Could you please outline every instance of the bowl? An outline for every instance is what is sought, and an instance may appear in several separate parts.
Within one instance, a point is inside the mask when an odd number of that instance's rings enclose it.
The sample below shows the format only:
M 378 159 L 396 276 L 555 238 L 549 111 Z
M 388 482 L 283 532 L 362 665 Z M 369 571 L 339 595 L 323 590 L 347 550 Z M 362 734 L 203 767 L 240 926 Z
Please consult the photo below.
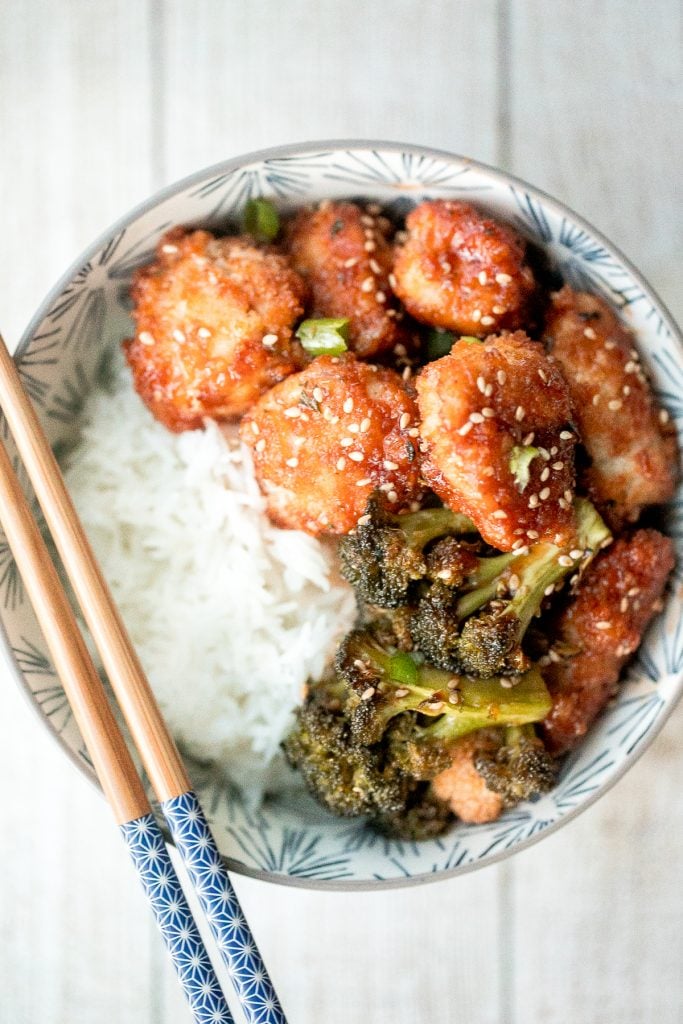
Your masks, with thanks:
M 235 220 L 249 196 L 271 197 L 283 211 L 322 198 L 356 197 L 379 202 L 400 216 L 423 198 L 458 198 L 474 202 L 511 224 L 545 253 L 551 265 L 573 286 L 602 295 L 619 308 L 626 324 L 632 328 L 661 400 L 679 427 L 683 426 L 683 347 L 680 333 L 660 300 L 632 265 L 588 223 L 555 200 L 517 179 L 469 159 L 409 145 L 362 142 L 323 142 L 274 149 L 236 158 L 199 172 L 155 195 L 114 224 L 83 253 L 46 297 L 22 338 L 15 356 L 21 375 L 54 447 L 68 439 L 106 351 L 130 334 L 128 287 L 134 269 L 151 259 L 158 237 L 176 223 L 222 229 Z M 683 633 L 678 596 L 673 591 L 626 673 L 617 697 L 566 762 L 555 790 L 539 799 L 516 806 L 491 825 L 458 825 L 438 840 L 415 843 L 386 840 L 356 820 L 335 819 L 312 807 L 308 800 L 273 799 L 260 809 L 251 809 L 236 791 L 218 783 L 201 766 L 191 766 L 191 774 L 214 827 L 220 849 L 231 870 L 274 882 L 342 889 L 394 886 L 453 876 L 506 857 L 548 835 L 596 801 L 631 766 L 657 734 L 679 698 L 683 681 Z M 94 780 L 93 770 L 5 543 L 1 546 L 0 615 L 11 668 L 44 724 L 84 774 Z M 668 528 L 682 552 L 681 496 L 668 509 Z

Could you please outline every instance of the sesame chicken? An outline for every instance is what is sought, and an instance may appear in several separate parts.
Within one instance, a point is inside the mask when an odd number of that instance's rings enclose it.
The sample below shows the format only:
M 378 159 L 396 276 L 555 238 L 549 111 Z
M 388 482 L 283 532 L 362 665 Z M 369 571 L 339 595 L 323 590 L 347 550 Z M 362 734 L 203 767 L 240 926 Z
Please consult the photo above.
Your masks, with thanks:
M 280 527 L 303 530 L 310 534 L 345 534 L 357 525 L 374 490 L 383 491 L 389 509 L 399 511 L 419 494 L 419 470 L 415 439 L 410 434 L 417 410 L 398 375 L 392 370 L 361 363 L 351 355 L 317 358 L 304 370 L 288 378 L 261 398 L 241 424 L 241 436 L 251 449 L 257 479 L 266 499 L 269 516 Z
M 448 355 L 425 366 L 416 380 L 423 452 L 422 473 L 429 485 L 448 506 L 471 517 L 485 541 L 502 551 L 508 551 L 521 541 L 563 541 L 571 531 L 573 521 L 574 447 L 577 438 L 571 426 L 571 409 L 567 388 L 556 364 L 522 332 L 488 338 L 485 343 L 461 338 Z M 520 451 L 525 462 L 524 473 L 514 471 Z
M 503 811 L 503 797 L 499 794 L 489 790 L 484 779 L 475 768 L 475 760 L 480 753 L 488 753 L 496 748 L 497 741 L 490 731 L 483 729 L 466 736 L 457 742 L 450 751 L 452 764 L 432 780 L 431 787 L 436 797 L 446 803 L 457 817 L 464 822 L 474 824 L 481 824 L 496 820 Z
M 553 707 L 542 728 L 547 747 L 556 754 L 575 747 L 614 692 L 623 667 L 639 646 L 644 632 L 653 617 L 661 608 L 660 600 L 674 563 L 672 541 L 655 530 L 646 529 L 618 539 L 595 559 L 584 575 L 575 597 L 562 611 L 552 629 L 556 654 L 542 673 L 553 698 Z
M 521 238 L 508 227 L 483 215 L 473 207 L 460 201 L 438 200 L 422 202 L 406 218 L 407 240 L 397 251 L 394 265 L 395 291 L 411 315 L 417 320 L 462 334 L 484 337 L 502 329 L 513 329 L 523 326 L 535 285 L 532 269 L 524 263 L 525 246 Z
M 585 293 L 576 293 L 566 286 L 553 296 L 545 324 L 545 340 L 565 376 L 576 413 L 576 422 L 591 462 L 584 475 L 584 486 L 611 525 L 635 521 L 644 506 L 662 503 L 671 498 L 678 473 L 675 433 L 667 415 L 659 409 L 641 365 L 633 338 L 610 307 L 599 297 Z
M 201 427 L 204 417 L 222 420 L 239 418 L 265 391 L 301 366 L 303 352 L 293 337 L 293 327 L 304 311 L 305 282 L 274 249 L 255 245 L 251 239 L 240 237 L 216 238 L 207 231 L 187 231 L 179 227 L 165 235 L 158 244 L 155 261 L 137 271 L 132 284 L 136 330 L 134 338 L 123 344 L 136 389 L 157 419 L 174 432 Z
M 293 266 L 305 279 L 310 287 L 312 307 L 308 314 L 313 317 L 349 317 L 349 346 L 358 356 L 366 358 L 387 351 L 408 340 L 407 334 L 400 321 L 402 316 L 389 284 L 393 253 L 387 237 L 388 220 L 366 212 L 355 204 L 347 202 L 324 202 L 314 209 L 302 209 L 287 228 L 286 243 Z

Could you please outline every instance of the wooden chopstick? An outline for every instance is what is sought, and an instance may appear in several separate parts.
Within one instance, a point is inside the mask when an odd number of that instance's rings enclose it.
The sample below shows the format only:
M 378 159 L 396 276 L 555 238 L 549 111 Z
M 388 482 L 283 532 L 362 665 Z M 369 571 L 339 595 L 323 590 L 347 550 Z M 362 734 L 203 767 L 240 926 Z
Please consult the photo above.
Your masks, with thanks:
M 163 836 L 153 815 L 142 784 L 74 615 L 4 445 L 0 441 L 0 520 L 63 687 L 103 790 L 112 810 L 146 893 L 197 1024 L 234 1024 L 228 1006 L 165 846 Z M 185 945 L 178 935 L 178 916 L 183 918 L 187 940 Z M 177 909 L 176 917 L 167 910 L 171 901 Z
M 14 362 L 0 336 L 0 404 L 65 569 L 140 757 L 206 916 L 250 1024 L 286 1024 L 286 1018 L 246 920 L 208 824 L 190 782 L 181 759 L 108 588 L 76 512 L 48 440 L 22 384 Z

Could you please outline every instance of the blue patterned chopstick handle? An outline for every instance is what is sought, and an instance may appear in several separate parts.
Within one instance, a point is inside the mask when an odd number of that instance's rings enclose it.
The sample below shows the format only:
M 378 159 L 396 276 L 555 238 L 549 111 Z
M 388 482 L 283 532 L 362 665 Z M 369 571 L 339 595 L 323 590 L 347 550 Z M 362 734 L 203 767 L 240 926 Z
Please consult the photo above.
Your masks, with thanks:
M 147 895 L 160 930 L 191 1008 L 196 1024 L 235 1024 L 166 848 L 162 834 L 153 815 L 149 814 L 120 825 L 120 829 Z
M 217 848 L 208 824 L 195 794 L 190 791 L 162 803 L 162 810 L 171 830 L 175 843 L 187 869 L 202 907 L 240 998 L 245 1015 L 250 1024 L 287 1024 L 283 1011 Z

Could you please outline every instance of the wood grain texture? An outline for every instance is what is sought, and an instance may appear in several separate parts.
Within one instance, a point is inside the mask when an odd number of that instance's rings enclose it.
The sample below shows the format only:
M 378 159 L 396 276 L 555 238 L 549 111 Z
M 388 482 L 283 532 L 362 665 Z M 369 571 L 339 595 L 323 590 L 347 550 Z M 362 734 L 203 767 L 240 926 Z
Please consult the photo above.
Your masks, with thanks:
M 25 2 L 0 8 L 0 172 L 5 282 L 0 320 L 14 339 L 57 274 L 102 227 L 154 188 L 214 160 L 278 142 L 348 136 L 404 139 L 438 146 L 504 165 L 582 210 L 636 260 L 681 319 L 683 308 L 677 289 L 681 207 L 676 194 L 681 158 L 680 10 L 675 2 L 458 2 L 294 0 L 190 0 Z M 292 1023 L 547 1024 L 588 1021 L 592 1024 L 679 1024 L 682 997 L 678 966 L 683 938 L 680 861 L 683 708 L 640 763 L 616 788 L 572 826 L 513 859 L 453 882 L 382 894 L 313 894 L 236 879 L 238 892 Z M 11 1024 L 186 1024 L 188 1016 L 123 852 L 112 838 L 108 810 L 26 712 L 16 692 L 0 687 L 0 767 L 14 783 L 0 831 L 0 1023 Z M 22 274 L 28 239 L 39 239 Z M 83 854 L 85 831 L 92 837 L 91 856 Z

